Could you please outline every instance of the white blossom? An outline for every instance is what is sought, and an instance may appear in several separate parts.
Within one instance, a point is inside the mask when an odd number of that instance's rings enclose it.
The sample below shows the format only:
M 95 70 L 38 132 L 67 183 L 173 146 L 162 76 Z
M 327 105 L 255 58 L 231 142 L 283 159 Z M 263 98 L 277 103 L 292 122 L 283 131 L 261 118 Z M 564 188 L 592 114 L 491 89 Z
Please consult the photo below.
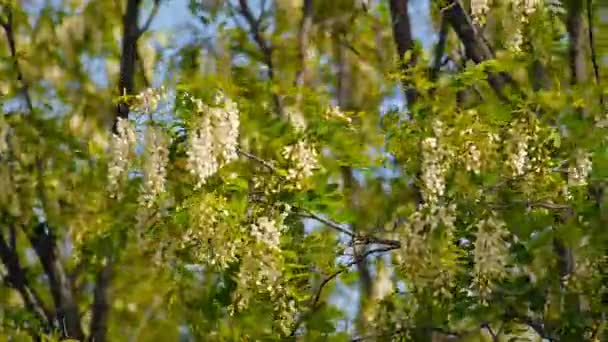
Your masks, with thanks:
M 588 177 L 592 169 L 592 162 L 590 158 L 590 154 L 584 152 L 579 150 L 576 154 L 576 157 L 574 161 L 574 165 L 571 165 L 568 169 L 568 184 L 573 186 L 582 185 L 586 185 Z
M 444 160 L 444 154 L 445 152 L 440 149 L 437 139 L 434 137 L 427 137 L 422 142 L 422 153 L 421 178 L 423 190 L 422 192 L 423 198 L 427 203 L 436 203 L 440 197 L 444 195 L 446 185 L 445 180 L 445 175 L 447 171 L 447 166 Z
M 118 118 L 116 126 L 116 133 L 113 134 L 110 143 L 110 159 L 108 167 L 108 183 L 107 188 L 111 196 L 120 198 L 121 194 L 119 190 L 122 181 L 126 176 L 128 171 L 131 152 L 136 141 L 136 135 L 134 130 L 128 119 Z
M 527 137 L 523 137 L 519 137 L 516 142 L 514 147 L 514 151 L 511 152 L 508 157 L 508 163 L 512 170 L 512 176 L 519 176 L 523 175 L 526 171 L 528 166 L 528 148 Z
M 539 6 L 543 1 L 541 0 L 512 0 L 513 2 L 513 6 L 517 9 L 521 10 L 525 16 L 523 17 L 531 15 L 537 10 Z M 522 18 L 522 20 L 527 20 L 527 18 Z
M 143 206 L 150 207 L 156 198 L 165 191 L 166 173 L 166 167 L 168 160 L 168 153 L 166 137 L 161 129 L 157 127 L 148 127 L 145 134 L 145 151 L 143 167 L 143 190 L 140 196 L 140 202 Z
M 344 121 L 348 123 L 352 123 L 352 119 L 345 114 L 340 108 L 339 106 L 329 106 L 326 111 L 325 114 L 325 118 L 328 119 L 336 119 Z
M 237 156 L 240 120 L 237 104 L 220 94 L 216 99 L 219 106 L 211 107 L 206 105 L 199 99 L 194 99 L 195 109 L 201 117 L 198 123 L 193 129 L 189 138 L 189 144 L 187 153 L 188 157 L 188 167 L 191 173 L 198 178 L 197 187 L 203 186 L 208 178 L 217 172 L 220 167 L 236 159 Z
M 470 4 L 471 8 L 471 13 L 474 24 L 481 25 L 485 23 L 485 15 L 489 12 L 490 6 L 490 0 L 471 0 Z
M 192 131 L 189 137 L 189 144 L 187 152 L 188 160 L 188 167 L 191 173 L 198 178 L 197 187 L 204 185 L 207 179 L 216 172 L 219 166 L 214 151 L 213 136 L 210 116 L 204 116 L 201 120 L 200 125 Z
M 153 112 L 157 107 L 159 102 L 166 96 L 166 90 L 162 87 L 158 89 L 150 88 L 146 89 L 135 96 L 135 100 L 131 107 L 132 110 L 147 113 Z
M 295 129 L 296 131 L 300 132 L 305 130 L 307 126 L 306 120 L 305 119 L 303 115 L 297 108 L 293 107 L 288 107 L 290 108 L 286 108 L 285 112 L 288 119 L 290 123 Z
M 465 167 L 467 171 L 474 172 L 475 174 L 479 174 L 481 169 L 481 154 L 476 144 L 470 141 L 466 142 L 467 150 L 465 157 Z
M 499 280 L 506 275 L 506 268 L 508 253 L 508 245 L 505 239 L 507 233 L 504 222 L 494 217 L 490 217 L 479 222 L 478 221 L 474 253 L 474 284 L 478 289 L 483 297 L 491 292 L 490 284 L 495 280 Z
M 292 162 L 292 166 L 288 171 L 287 179 L 297 181 L 313 176 L 314 170 L 319 168 L 316 150 L 304 141 L 299 141 L 293 145 L 285 146 L 283 150 L 283 156 L 288 160 Z
M 0 117 L 0 156 L 1 156 L 7 151 L 9 146 L 8 145 L 9 127 Z
M 218 107 L 210 109 L 213 121 L 213 128 L 215 154 L 220 158 L 222 164 L 228 163 L 234 160 L 238 157 L 237 152 L 240 122 L 238 109 L 236 103 L 235 103 L 229 99 L 225 99 L 222 107 Z
M 524 40 L 524 39 L 521 28 L 520 27 L 516 27 L 513 32 L 507 44 L 509 50 L 515 53 L 519 53 L 522 52 L 522 47 Z
M 277 222 L 276 220 L 269 218 L 265 216 L 260 216 L 255 223 L 251 225 L 251 234 L 257 241 L 265 244 L 272 249 L 279 249 L 280 243 L 280 237 L 282 232 L 284 228 L 281 222 Z

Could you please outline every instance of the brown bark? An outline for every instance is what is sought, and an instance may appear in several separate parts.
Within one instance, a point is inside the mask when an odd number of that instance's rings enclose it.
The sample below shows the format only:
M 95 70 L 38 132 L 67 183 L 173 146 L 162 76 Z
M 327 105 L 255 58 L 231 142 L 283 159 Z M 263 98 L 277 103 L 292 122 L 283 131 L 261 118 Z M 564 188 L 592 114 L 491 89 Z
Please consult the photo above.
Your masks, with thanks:
M 408 10 L 408 0 L 390 0 L 390 8 L 393 31 L 393 37 L 396 45 L 399 58 L 399 67 L 402 73 L 405 74 L 409 68 L 416 64 L 417 56 L 413 53 L 407 62 L 403 60 L 405 54 L 409 51 L 413 52 L 414 42 L 412 35 Z M 402 83 L 405 96 L 410 107 L 414 103 L 416 96 L 416 91 L 409 82 L 404 80 Z
M 308 76 L 308 70 L 306 60 L 306 53 L 308 49 L 309 37 L 312 26 L 313 18 L 313 0 L 303 0 L 302 17 L 298 34 L 298 53 L 299 67 L 296 72 L 295 83 L 294 81 L 296 87 L 304 87 Z M 298 105 L 301 101 L 301 89 L 299 89 L 297 99 Z
M 458 36 L 464 46 L 466 57 L 476 63 L 480 63 L 494 58 L 494 54 L 481 34 L 478 33 L 470 18 L 459 0 L 446 0 L 446 6 L 441 10 Z M 507 84 L 515 85 L 508 75 L 504 73 L 488 73 L 488 82 L 494 90 L 499 98 L 504 101 L 509 101 L 504 94 L 504 89 Z
M 583 1 L 577 0 L 572 0 L 568 2 L 570 5 L 566 23 L 570 41 L 569 46 L 569 57 L 571 76 L 571 84 L 583 84 L 588 80 L 585 53 L 585 39 Z
M 56 241 L 50 228 L 47 224 L 41 223 L 36 228 L 33 234 L 29 236 L 30 241 L 42 265 L 49 282 L 50 291 L 55 305 L 55 312 L 57 321 L 60 327 L 64 338 L 69 338 L 81 340 L 85 337 L 82 329 L 79 311 L 74 299 L 72 290 L 62 264 L 57 255 L 56 248 Z

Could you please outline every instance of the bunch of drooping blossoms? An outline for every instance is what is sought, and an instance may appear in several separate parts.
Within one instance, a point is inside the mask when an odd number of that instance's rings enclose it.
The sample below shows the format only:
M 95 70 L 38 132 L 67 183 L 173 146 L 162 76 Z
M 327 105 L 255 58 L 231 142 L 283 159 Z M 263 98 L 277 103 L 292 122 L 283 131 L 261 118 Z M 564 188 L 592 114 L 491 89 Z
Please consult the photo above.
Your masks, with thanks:
M 237 158 L 237 154 L 239 131 L 239 114 L 238 109 L 235 103 L 222 95 L 216 97 L 216 106 L 207 106 L 199 99 L 194 99 L 195 110 L 197 115 L 196 121 L 190 133 L 189 133 L 187 154 L 188 158 L 188 167 L 190 171 L 197 179 L 197 187 L 204 185 L 207 179 L 216 172 L 223 165 Z
M 240 268 L 238 276 L 236 277 L 238 285 L 233 310 L 238 311 L 248 307 L 253 298 L 266 297 L 270 299 L 285 298 L 282 300 L 273 302 L 281 304 L 273 308 L 281 329 L 288 329 L 296 314 L 295 301 L 289 298 L 286 281 L 281 271 L 284 267 L 282 254 L 280 252 L 280 237 L 287 229 L 284 221 L 290 212 L 290 208 L 287 204 L 278 212 L 259 216 L 249 227 L 250 243 L 242 249 Z
M 150 88 L 146 89 L 135 96 L 130 106 L 130 110 L 146 113 L 150 113 L 156 110 L 160 101 L 166 97 L 167 93 L 164 87 L 157 88 Z
M 488 296 L 492 291 L 492 284 L 496 281 L 501 280 L 506 274 L 506 267 L 508 255 L 508 245 L 506 240 L 508 233 L 505 227 L 505 223 L 494 216 L 491 216 L 478 222 L 477 227 L 474 255 L 474 272 L 473 287 L 478 293 L 484 303 Z
M 302 180 L 313 175 L 314 171 L 319 168 L 319 164 L 316 150 L 309 144 L 305 141 L 299 141 L 293 145 L 285 146 L 282 153 L 284 158 L 291 162 L 291 166 L 288 170 L 287 179 L 294 181 L 299 185 Z
M 165 191 L 166 174 L 167 174 L 166 168 L 168 160 L 169 152 L 167 146 L 167 138 L 163 130 L 159 127 L 149 126 L 146 131 L 144 142 L 145 151 L 143 165 L 143 183 L 142 190 L 139 201 L 142 206 L 147 207 L 151 207 L 156 198 Z
M 435 137 L 428 137 L 423 140 L 421 144 L 422 162 L 420 169 L 421 174 L 420 177 L 422 184 L 421 190 L 422 198 L 427 205 L 435 205 L 445 193 L 445 177 L 449 167 L 449 161 L 452 153 L 447 147 L 440 144 L 440 137 L 444 134 L 443 123 L 436 119 L 432 126 L 435 133 Z
M 227 199 L 220 195 L 213 193 L 203 193 L 188 200 L 179 210 L 185 212 L 189 218 L 187 228 L 181 237 L 179 248 L 190 252 L 193 259 L 214 268 L 224 269 L 237 260 L 237 254 L 245 248 L 240 237 L 242 234 L 239 228 L 239 217 L 227 209 L 228 205 Z
M 119 118 L 116 125 L 116 132 L 112 135 L 110 143 L 110 159 L 108 167 L 108 183 L 107 188 L 111 197 L 120 198 L 122 195 L 120 188 L 127 176 L 132 153 L 136 142 L 136 134 L 134 128 L 128 120 L 129 119 Z
M 401 268 L 409 275 L 413 284 L 418 288 L 432 287 L 438 295 L 449 296 L 449 288 L 457 269 L 456 261 L 458 257 L 456 248 L 453 243 L 455 227 L 456 211 L 456 205 L 450 205 L 446 207 L 429 205 L 413 213 L 399 229 L 401 246 L 399 255 Z
M 568 169 L 568 184 L 574 186 L 579 186 L 587 184 L 587 179 L 592 169 L 592 162 L 590 158 L 590 154 L 580 150 L 577 150 L 574 162 Z

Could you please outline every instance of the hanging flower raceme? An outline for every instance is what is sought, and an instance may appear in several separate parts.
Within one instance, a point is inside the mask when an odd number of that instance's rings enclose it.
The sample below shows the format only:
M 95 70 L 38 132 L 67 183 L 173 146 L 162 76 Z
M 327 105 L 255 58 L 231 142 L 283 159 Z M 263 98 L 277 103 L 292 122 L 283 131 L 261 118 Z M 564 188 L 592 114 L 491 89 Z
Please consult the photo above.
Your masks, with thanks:
M 592 169 L 592 162 L 590 158 L 590 154 L 584 152 L 580 150 L 576 152 L 576 156 L 573 164 L 568 169 L 568 184 L 574 186 L 581 186 L 587 184 L 587 179 Z
M 448 166 L 446 162 L 447 151 L 443 150 L 439 145 L 438 139 L 434 137 L 428 137 L 423 140 L 421 148 L 422 152 L 421 178 L 422 186 L 422 195 L 425 203 L 436 203 L 444 194 L 446 185 L 445 180 L 445 175 L 448 170 Z
M 164 87 L 157 88 L 159 89 L 151 88 L 146 89 L 135 96 L 134 100 L 130 107 L 130 109 L 134 111 L 138 111 L 146 113 L 150 113 L 156 110 L 160 101 L 166 97 L 166 91 Z
M 482 25 L 485 23 L 485 19 L 486 15 L 489 11 L 490 7 L 490 0 L 471 0 L 470 7 L 471 5 L 471 15 L 474 23 L 478 25 Z
M 524 174 L 528 168 L 528 137 L 525 135 L 516 135 L 512 145 L 510 146 L 510 150 L 508 156 L 507 162 L 512 171 L 512 177 L 520 176 Z
M 133 127 L 128 120 L 129 119 L 119 118 L 116 125 L 116 132 L 112 136 L 110 144 L 110 159 L 108 167 L 108 183 L 107 187 L 111 197 L 120 198 L 121 194 L 120 187 L 123 181 L 127 176 L 132 152 L 136 141 L 136 135 Z
M 198 99 L 194 101 L 196 113 L 200 116 L 189 135 L 187 155 L 188 157 L 188 168 L 193 175 L 197 177 L 197 187 L 204 185 L 209 177 L 216 173 L 220 167 L 236 159 L 237 154 L 239 131 L 239 116 L 238 109 L 235 103 L 228 99 L 221 96 L 218 100 L 220 106 L 214 107 L 210 107 L 204 104 Z
M 400 229 L 400 238 L 401 246 L 399 255 L 401 268 L 409 275 L 414 285 L 422 288 L 430 286 L 440 294 L 448 294 L 447 290 L 457 269 L 456 261 L 457 257 L 455 247 L 452 242 L 454 238 L 456 206 L 439 207 L 432 205 L 428 205 L 410 215 L 407 221 Z
M 319 164 L 316 151 L 314 148 L 304 141 L 300 141 L 292 145 L 284 147 L 282 155 L 293 164 L 289 170 L 288 169 L 287 179 L 298 182 L 313 175 L 314 171 L 319 168 Z
M 505 239 L 508 233 L 505 227 L 505 223 L 493 216 L 478 222 L 477 227 L 474 255 L 474 278 L 473 283 L 474 287 L 479 293 L 483 300 L 492 292 L 492 283 L 503 278 L 506 274 L 506 268 L 508 253 L 508 245 Z
M 165 191 L 166 173 L 166 168 L 169 153 L 167 147 L 167 139 L 163 131 L 158 127 L 148 127 L 145 134 L 145 150 L 143 166 L 143 188 L 140 197 L 140 202 L 142 206 L 151 207 L 156 198 Z

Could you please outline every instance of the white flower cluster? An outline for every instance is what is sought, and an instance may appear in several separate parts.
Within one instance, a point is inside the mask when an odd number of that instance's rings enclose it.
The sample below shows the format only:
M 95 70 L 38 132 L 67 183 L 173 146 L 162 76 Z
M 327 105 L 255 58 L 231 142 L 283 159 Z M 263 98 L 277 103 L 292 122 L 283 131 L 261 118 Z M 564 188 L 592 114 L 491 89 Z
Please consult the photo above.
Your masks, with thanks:
M 512 0 L 513 2 L 513 6 L 517 9 L 521 9 L 521 10 L 525 16 L 528 16 L 534 14 L 543 1 L 541 0 Z M 523 17 L 522 20 L 527 21 L 527 17 Z
M 493 281 L 503 278 L 506 274 L 506 267 L 508 255 L 508 245 L 505 239 L 508 233 L 504 222 L 494 217 L 490 217 L 479 222 L 478 221 L 474 253 L 474 278 L 473 283 L 482 298 L 491 293 L 491 286 Z
M 512 52 L 517 53 L 521 53 L 522 51 L 522 46 L 524 42 L 524 38 L 523 36 L 521 27 L 517 26 L 512 32 L 512 34 L 510 38 L 507 43 L 507 48 Z
M 211 194 L 207 194 L 202 198 L 198 198 L 194 199 L 188 209 L 189 219 L 188 230 L 185 232 L 180 240 L 180 248 L 187 249 L 193 253 L 194 259 L 203 263 L 207 263 L 211 266 L 222 268 L 226 268 L 233 262 L 237 260 L 237 254 L 242 250 L 243 246 L 242 240 L 239 238 L 240 232 L 229 224 L 230 216 L 230 212 L 225 209 L 227 205 L 225 198 Z
M 481 168 L 481 154 L 476 144 L 468 140 L 465 145 L 466 147 L 465 162 L 465 166 L 466 170 L 474 173 L 479 175 Z
M 285 111 L 286 115 L 290 123 L 296 130 L 296 131 L 301 132 L 305 130 L 307 126 L 307 123 L 301 111 L 294 107 L 289 107 L 285 109 Z
M 483 25 L 485 22 L 485 18 L 490 8 L 490 0 L 471 0 L 470 4 L 471 8 L 471 12 L 472 18 L 474 23 L 478 25 Z
M 512 170 L 512 176 L 519 176 L 523 175 L 526 171 L 528 167 L 528 137 L 524 135 L 516 137 L 514 145 L 508 156 L 508 160 L 507 162 L 509 166 Z
M 136 135 L 133 127 L 128 119 L 118 118 L 116 129 L 116 133 L 113 134 L 110 143 L 110 159 L 108 167 L 108 183 L 107 188 L 111 196 L 119 199 L 121 195 L 120 186 L 123 180 L 127 175 L 132 151 L 136 142 Z
M 298 182 L 313 175 L 314 171 L 319 168 L 319 164 L 316 150 L 304 141 L 300 141 L 290 146 L 285 146 L 282 153 L 283 157 L 292 162 L 292 166 L 288 171 L 287 179 Z
M 421 210 L 413 213 L 401 228 L 401 246 L 399 255 L 401 268 L 408 274 L 415 285 L 424 287 L 431 286 L 442 293 L 446 293 L 456 268 L 454 263 L 456 258 L 452 241 L 455 227 L 455 217 L 456 205 L 451 205 L 447 207 L 426 206 Z M 434 240 L 439 238 L 441 241 Z
M 446 185 L 445 180 L 445 176 L 448 170 L 448 166 L 446 162 L 446 151 L 443 151 L 439 145 L 437 138 L 433 137 L 427 137 L 422 142 L 422 163 L 421 167 L 422 194 L 425 203 L 436 203 L 444 194 Z
M 325 118 L 328 119 L 334 119 L 344 121 L 348 123 L 352 123 L 352 119 L 345 114 L 340 108 L 339 106 L 329 106 L 326 111 L 325 114 Z
M 237 154 L 239 131 L 239 114 L 236 104 L 227 98 L 222 98 L 223 102 L 220 107 L 209 107 L 205 105 L 199 99 L 195 100 L 196 111 L 203 116 L 199 119 L 198 125 L 190 132 L 187 152 L 188 160 L 188 167 L 191 173 L 198 178 L 197 187 L 201 186 L 206 183 L 207 178 L 214 174 L 223 165 L 237 158 Z
M 165 191 L 166 174 L 167 174 L 166 168 L 169 153 L 167 147 L 167 139 L 163 131 L 158 127 L 151 126 L 147 128 L 145 135 L 145 151 L 143 167 L 143 190 L 140 196 L 140 204 L 145 207 L 151 207 L 156 197 Z
M 0 156 L 2 156 L 8 149 L 8 147 L 9 125 L 5 123 L 3 119 L 0 116 Z
M 257 241 L 262 243 L 268 246 L 269 248 L 278 250 L 280 246 L 280 237 L 284 227 L 281 222 L 277 222 L 276 220 L 269 218 L 265 216 L 260 216 L 255 223 L 251 225 L 251 234 Z
M 149 88 L 136 95 L 134 101 L 131 105 L 131 110 L 136 111 L 147 113 L 153 112 L 157 107 L 159 102 L 166 97 L 166 91 L 164 87 L 158 88 L 160 89 Z
M 590 158 L 590 154 L 579 150 L 576 154 L 574 165 L 571 165 L 568 169 L 568 185 L 578 186 L 587 185 L 587 179 L 592 169 L 592 162 Z

